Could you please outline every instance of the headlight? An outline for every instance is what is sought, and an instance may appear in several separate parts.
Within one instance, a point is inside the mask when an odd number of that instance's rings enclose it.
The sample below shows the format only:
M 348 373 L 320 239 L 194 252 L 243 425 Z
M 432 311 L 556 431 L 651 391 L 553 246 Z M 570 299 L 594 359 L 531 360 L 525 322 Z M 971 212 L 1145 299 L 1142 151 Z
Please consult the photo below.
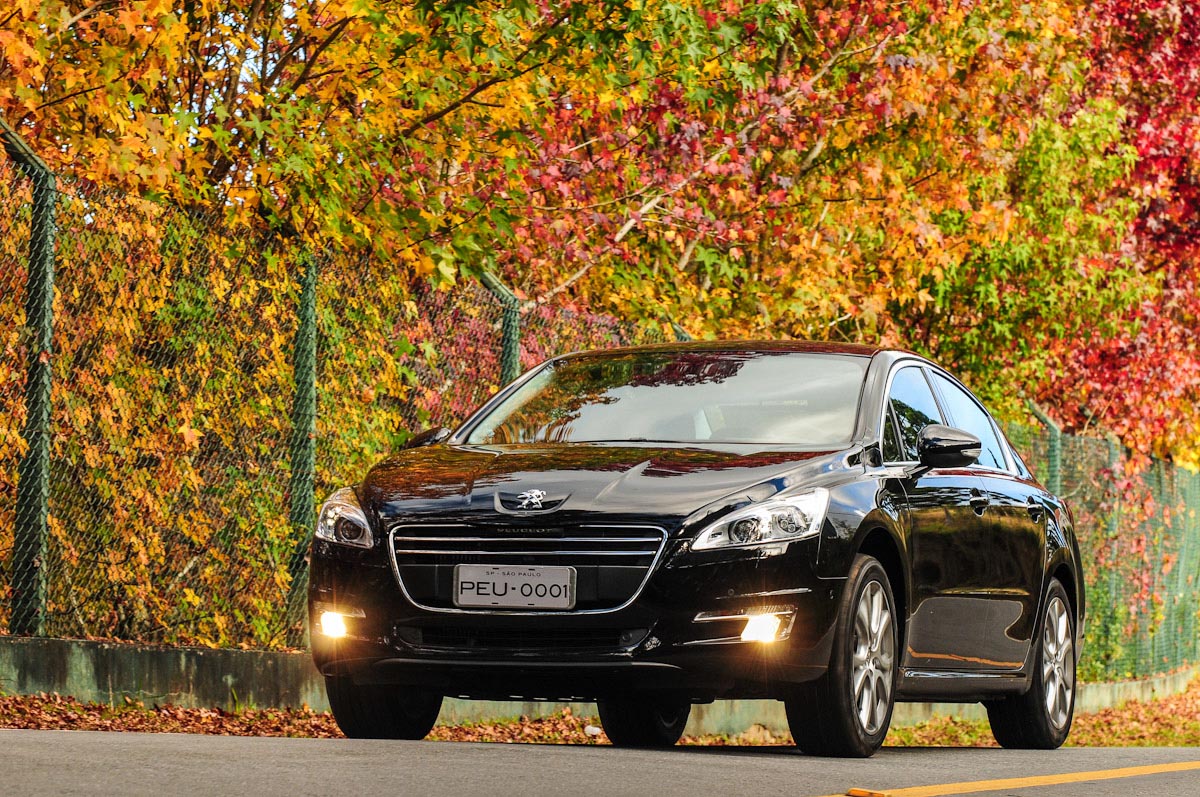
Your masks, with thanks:
M 736 511 L 703 529 L 692 542 L 692 550 L 706 550 L 731 547 L 745 547 L 810 538 L 819 534 L 828 507 L 829 495 L 826 489 L 820 488 L 794 497 L 770 499 Z
M 373 544 L 373 538 L 367 518 L 359 504 L 352 488 L 347 487 L 337 490 L 325 501 L 320 510 L 316 526 L 315 534 L 317 538 L 355 547 L 370 548 Z

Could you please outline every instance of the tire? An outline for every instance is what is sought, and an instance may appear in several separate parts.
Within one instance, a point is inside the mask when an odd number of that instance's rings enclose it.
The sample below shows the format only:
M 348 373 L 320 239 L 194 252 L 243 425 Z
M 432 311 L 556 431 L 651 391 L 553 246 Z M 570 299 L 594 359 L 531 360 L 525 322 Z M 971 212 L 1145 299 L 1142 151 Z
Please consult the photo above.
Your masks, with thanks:
M 633 748 L 662 748 L 674 746 L 682 735 L 692 707 L 689 701 L 646 695 L 642 697 L 609 699 L 598 701 L 600 720 L 603 728 L 613 746 Z
M 789 726 L 797 747 L 811 755 L 867 758 L 881 746 L 889 728 L 895 700 L 899 642 L 895 603 L 890 582 L 882 565 L 872 557 L 859 553 L 853 562 L 839 609 L 829 667 L 821 678 L 803 687 L 785 702 Z
M 1038 627 L 1031 688 L 1025 693 L 985 703 L 993 736 L 1002 747 L 1014 749 L 1056 749 L 1062 745 L 1069 734 L 1073 718 L 1075 690 L 1075 621 L 1066 591 L 1057 579 L 1050 579 Z
M 325 681 L 329 703 L 339 728 L 348 738 L 399 739 L 423 739 L 435 724 L 442 703 L 442 695 L 414 689 L 409 687 L 365 685 L 356 685 L 348 677 L 326 676 Z

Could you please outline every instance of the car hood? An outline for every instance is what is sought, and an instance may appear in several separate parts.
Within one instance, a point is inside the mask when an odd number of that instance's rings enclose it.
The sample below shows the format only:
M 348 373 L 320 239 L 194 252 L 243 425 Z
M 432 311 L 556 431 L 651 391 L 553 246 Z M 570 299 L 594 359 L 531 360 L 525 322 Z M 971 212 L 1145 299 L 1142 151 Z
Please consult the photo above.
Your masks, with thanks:
M 503 516 L 515 522 L 565 522 L 586 515 L 603 514 L 608 521 L 654 518 L 657 525 L 677 526 L 700 509 L 705 516 L 726 506 L 764 498 L 845 463 L 845 452 L 743 451 L 712 447 L 662 447 L 567 444 L 540 446 L 436 446 L 404 452 L 374 467 L 358 490 L 363 507 L 384 521 L 428 518 L 474 520 Z M 520 497 L 529 490 L 543 493 L 540 512 Z

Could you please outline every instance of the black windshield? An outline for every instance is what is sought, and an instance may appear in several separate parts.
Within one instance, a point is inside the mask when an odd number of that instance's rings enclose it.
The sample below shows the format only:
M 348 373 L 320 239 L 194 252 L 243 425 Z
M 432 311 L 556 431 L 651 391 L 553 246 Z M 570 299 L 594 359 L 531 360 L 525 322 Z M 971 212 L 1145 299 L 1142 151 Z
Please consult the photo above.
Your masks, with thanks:
M 478 423 L 469 434 L 468 443 L 636 442 L 790 445 L 827 448 L 848 443 L 852 436 L 858 401 L 869 359 L 855 356 L 771 351 L 647 351 L 573 356 L 545 366 Z

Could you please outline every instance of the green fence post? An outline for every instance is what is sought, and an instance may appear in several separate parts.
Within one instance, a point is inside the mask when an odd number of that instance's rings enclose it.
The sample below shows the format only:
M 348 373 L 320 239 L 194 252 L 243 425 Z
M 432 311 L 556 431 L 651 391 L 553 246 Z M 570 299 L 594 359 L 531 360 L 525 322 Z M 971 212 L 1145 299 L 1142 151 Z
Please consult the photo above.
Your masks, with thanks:
M 1051 492 L 1057 495 L 1061 495 L 1062 489 L 1062 435 L 1061 428 L 1032 401 L 1028 401 L 1028 406 L 1032 413 L 1047 429 L 1049 436 L 1047 454 L 1047 463 L 1046 488 Z
M 672 320 L 669 321 L 673 333 L 677 342 L 688 342 L 693 340 L 692 336 L 683 328 L 679 324 Z
M 1184 533 L 1178 560 L 1176 566 L 1178 590 L 1175 597 L 1178 603 L 1180 615 L 1179 632 L 1183 647 L 1182 655 L 1183 661 L 1200 662 L 1200 631 L 1196 628 L 1200 617 L 1200 586 L 1196 582 L 1195 575 L 1200 569 L 1200 519 L 1197 515 L 1200 511 L 1200 474 L 1186 473 L 1184 477 L 1187 485 Z
M 1114 434 L 1106 434 L 1106 438 L 1109 459 L 1108 464 L 1110 472 L 1114 478 L 1118 477 L 1122 461 L 1122 455 L 1121 446 Z M 1107 524 L 1108 535 L 1111 539 L 1116 536 L 1120 527 L 1121 497 L 1119 491 L 1114 490 L 1113 506 Z
M 489 272 L 484 272 L 481 278 L 483 284 L 500 302 L 502 306 L 501 351 L 501 370 L 500 379 L 502 385 L 510 383 L 520 375 L 520 304 L 518 298 L 494 275 Z
M 44 632 L 46 589 L 45 560 L 49 507 L 51 391 L 51 364 L 53 337 L 53 304 L 55 249 L 56 180 L 52 172 L 4 120 L 0 117 L 0 140 L 6 153 L 32 182 L 32 212 L 25 314 L 28 358 L 25 398 L 26 417 L 23 435 L 27 448 L 19 464 L 10 586 L 13 596 L 9 630 L 11 634 L 40 635 Z
M 1120 635 L 1114 615 L 1118 601 L 1123 601 L 1123 596 L 1119 597 L 1121 586 L 1116 566 L 1106 567 L 1107 573 L 1105 587 L 1107 591 L 1104 597 L 1106 604 L 1104 608 L 1110 614 L 1104 625 L 1104 632 L 1110 645 L 1113 637 Z M 1107 536 L 1110 541 L 1116 540 L 1120 533 L 1123 507 L 1122 492 L 1114 487 L 1112 506 L 1107 522 Z M 1124 473 L 1122 466 L 1123 455 L 1121 445 L 1115 435 L 1109 433 L 1106 437 L 1109 461 L 1109 469 L 1114 480 Z M 1108 666 L 1110 678 L 1120 678 L 1122 674 L 1117 661 L 1110 661 Z M 1091 612 L 1091 622 L 1095 622 L 1095 612 Z
M 1162 596 L 1160 590 L 1165 579 L 1161 565 L 1165 560 L 1167 539 L 1171 534 L 1171 526 L 1167 524 L 1166 511 L 1172 511 L 1176 508 L 1173 467 L 1163 460 L 1155 459 L 1152 466 L 1153 494 L 1158 517 L 1154 523 L 1155 532 L 1147 543 L 1147 547 L 1153 546 L 1153 560 L 1161 564 L 1150 569 L 1150 595 Z M 1166 632 L 1165 616 L 1162 620 L 1152 613 L 1147 616 L 1146 631 L 1146 642 L 1149 655 L 1143 659 L 1145 670 L 1140 674 L 1153 675 L 1163 669 L 1166 653 L 1165 646 L 1169 638 Z
M 316 368 L 317 346 L 316 295 L 318 276 L 318 259 L 306 250 L 299 256 L 303 267 L 298 312 L 298 323 L 294 341 L 293 360 L 295 387 L 292 412 L 292 432 L 290 440 L 289 517 L 291 529 L 297 540 L 289 561 L 290 584 L 286 610 L 287 633 L 285 642 L 292 647 L 306 647 L 308 639 L 306 617 L 308 570 L 307 555 L 315 522 L 315 502 L 314 489 L 316 428 Z

